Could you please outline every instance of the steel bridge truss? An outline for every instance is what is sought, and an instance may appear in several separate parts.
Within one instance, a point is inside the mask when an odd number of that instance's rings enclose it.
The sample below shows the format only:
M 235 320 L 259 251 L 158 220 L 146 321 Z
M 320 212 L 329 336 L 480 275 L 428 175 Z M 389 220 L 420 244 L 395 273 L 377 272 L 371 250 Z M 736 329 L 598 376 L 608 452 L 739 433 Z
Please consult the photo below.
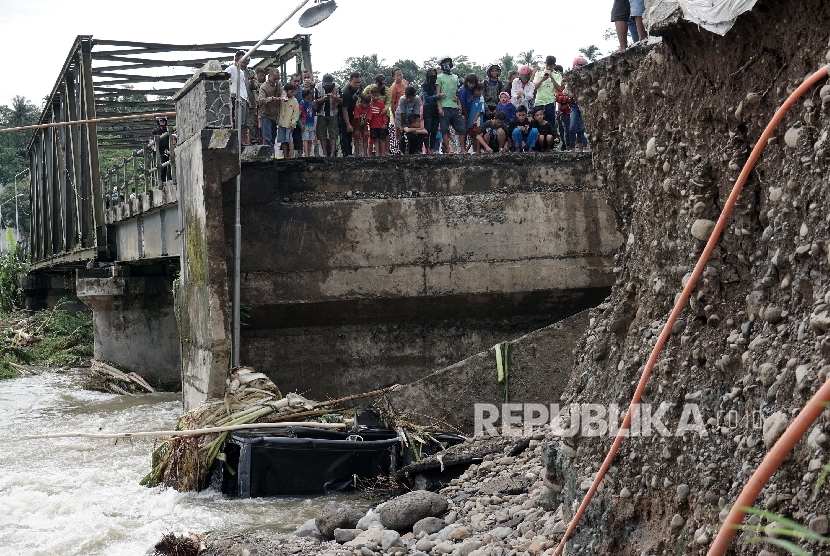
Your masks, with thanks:
M 151 164 L 144 163 L 137 169 L 133 159 L 146 149 L 155 121 L 133 121 L 56 127 L 35 130 L 29 145 L 31 180 L 31 215 L 30 254 L 33 270 L 50 268 L 61 269 L 83 266 L 88 260 L 114 260 L 117 256 L 114 238 L 109 238 L 105 216 L 108 191 L 103 189 L 98 149 L 122 150 L 126 156 L 116 169 L 104 172 L 107 183 L 115 175 L 123 176 L 123 187 L 139 182 L 139 173 L 144 174 L 144 190 Z M 231 61 L 236 50 L 252 48 L 256 41 L 184 45 L 94 39 L 87 34 L 76 38 L 40 117 L 41 124 L 145 113 L 151 111 L 166 112 L 175 110 L 172 98 L 194 71 L 213 59 Z M 311 70 L 310 35 L 297 35 L 291 38 L 265 41 L 252 67 L 278 67 L 285 76 L 287 61 L 295 59 L 298 68 Z M 127 176 L 128 166 L 133 166 L 131 181 Z M 171 130 L 176 119 L 168 118 Z

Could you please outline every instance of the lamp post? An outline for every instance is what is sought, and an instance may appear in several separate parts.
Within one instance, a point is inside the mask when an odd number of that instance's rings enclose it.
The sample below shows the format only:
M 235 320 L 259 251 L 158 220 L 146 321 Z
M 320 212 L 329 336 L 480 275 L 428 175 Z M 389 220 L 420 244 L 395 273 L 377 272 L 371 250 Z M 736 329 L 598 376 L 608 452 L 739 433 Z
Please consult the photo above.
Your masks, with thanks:
M 256 50 L 299 11 L 312 0 L 302 0 L 291 13 L 240 58 L 236 67 L 236 110 L 239 172 L 236 179 L 234 238 L 234 273 L 232 305 L 233 309 L 232 354 L 232 366 L 237 368 L 240 364 L 241 300 L 241 183 L 242 161 L 242 141 L 240 109 L 240 91 L 242 78 L 241 67 L 243 63 L 251 57 L 252 53 Z M 307 28 L 318 24 L 325 20 L 337 7 L 334 0 L 315 0 L 317 5 L 310 8 L 303 13 L 299 21 L 300 26 Z

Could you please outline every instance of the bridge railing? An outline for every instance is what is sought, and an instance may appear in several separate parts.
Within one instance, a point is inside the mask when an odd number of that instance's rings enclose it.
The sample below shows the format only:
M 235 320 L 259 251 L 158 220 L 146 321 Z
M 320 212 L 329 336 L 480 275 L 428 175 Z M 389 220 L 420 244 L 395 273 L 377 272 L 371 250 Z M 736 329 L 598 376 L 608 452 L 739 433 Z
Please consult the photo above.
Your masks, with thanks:
M 138 194 L 145 193 L 152 189 L 162 189 L 167 181 L 175 182 L 175 166 L 176 162 L 175 149 L 176 135 L 168 131 L 167 133 L 153 137 L 149 143 L 140 149 L 132 151 L 130 156 L 122 158 L 122 162 L 104 172 L 101 178 L 103 183 L 104 201 L 106 207 L 112 207 L 129 200 L 132 193 Z M 164 139 L 168 139 L 170 147 L 168 156 L 161 152 L 161 143 Z

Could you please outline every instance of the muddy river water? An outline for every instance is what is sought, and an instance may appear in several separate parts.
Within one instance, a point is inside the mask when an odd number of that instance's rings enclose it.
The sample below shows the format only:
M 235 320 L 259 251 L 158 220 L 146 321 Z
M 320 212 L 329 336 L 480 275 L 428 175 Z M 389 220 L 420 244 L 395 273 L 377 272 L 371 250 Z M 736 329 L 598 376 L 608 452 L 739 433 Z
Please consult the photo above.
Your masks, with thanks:
M 138 482 L 149 470 L 153 439 L 125 441 L 78 439 L 19 440 L 20 435 L 61 432 L 118 432 L 173 429 L 182 409 L 178 395 L 169 393 L 128 397 L 82 390 L 76 372 L 46 372 L 40 375 L 0 381 L 0 555 L 142 555 L 167 532 L 187 532 L 268 530 L 288 533 L 315 515 L 330 498 L 227 499 L 211 489 L 200 493 L 180 493 L 170 489 L 141 487 Z

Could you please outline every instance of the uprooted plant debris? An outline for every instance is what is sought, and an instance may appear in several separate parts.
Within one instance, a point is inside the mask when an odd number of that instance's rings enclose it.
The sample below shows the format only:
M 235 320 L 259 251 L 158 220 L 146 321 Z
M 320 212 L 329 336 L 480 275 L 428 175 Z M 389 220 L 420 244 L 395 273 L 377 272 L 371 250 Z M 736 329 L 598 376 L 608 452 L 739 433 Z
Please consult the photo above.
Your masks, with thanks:
M 21 311 L 0 314 L 0 379 L 16 377 L 34 373 L 37 367 L 55 367 L 82 366 L 93 354 L 93 332 L 91 311 L 72 311 L 62 310 L 63 304 L 59 303 L 55 309 L 35 312 Z
M 131 395 L 139 393 L 154 393 L 156 390 L 141 377 L 134 372 L 124 372 L 107 362 L 95 359 L 94 358 L 88 372 L 84 387 L 91 390 L 95 390 L 125 395 Z
M 155 544 L 154 548 L 156 556 L 197 556 L 204 548 L 202 541 L 197 535 L 190 533 L 183 534 L 167 533 L 160 541 Z

